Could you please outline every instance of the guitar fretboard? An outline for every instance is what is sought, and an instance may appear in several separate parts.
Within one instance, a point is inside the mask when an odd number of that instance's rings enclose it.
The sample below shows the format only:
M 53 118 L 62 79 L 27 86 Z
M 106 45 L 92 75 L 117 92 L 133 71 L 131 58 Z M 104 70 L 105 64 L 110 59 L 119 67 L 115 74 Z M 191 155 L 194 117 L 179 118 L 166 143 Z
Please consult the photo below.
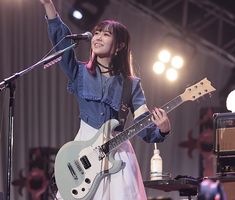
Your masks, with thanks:
M 182 96 L 178 96 L 176 97 L 166 104 L 161 107 L 162 109 L 166 111 L 166 113 L 169 113 L 170 112 L 177 107 L 183 103 L 183 101 L 181 97 Z
M 102 145 L 101 147 L 104 153 L 107 154 L 117 147 L 122 143 L 127 140 L 128 140 L 150 125 L 153 123 L 151 117 L 152 119 L 152 113 L 151 113 L 135 124 L 131 126 L 127 129 L 122 132 Z M 169 102 L 163 106 L 161 108 L 167 112 L 165 113 L 168 113 L 183 103 L 181 96 L 177 96 L 177 97 L 173 99 Z

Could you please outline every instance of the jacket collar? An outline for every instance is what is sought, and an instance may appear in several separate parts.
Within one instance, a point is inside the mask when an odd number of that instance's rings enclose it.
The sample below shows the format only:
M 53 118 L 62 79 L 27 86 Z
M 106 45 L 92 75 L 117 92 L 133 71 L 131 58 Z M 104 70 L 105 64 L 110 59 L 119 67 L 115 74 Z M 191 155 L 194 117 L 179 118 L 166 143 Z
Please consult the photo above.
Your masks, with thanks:
M 80 86 L 78 92 L 80 97 L 84 98 L 88 100 L 94 100 L 101 101 L 101 102 L 109 104 L 114 110 L 118 111 L 120 107 L 122 94 L 123 86 L 123 76 L 121 75 L 112 76 L 108 78 L 103 76 L 100 72 L 99 68 L 97 66 L 96 70 L 96 74 L 94 75 L 89 72 L 85 66 L 81 67 L 82 71 L 80 71 L 80 78 L 83 79 L 78 82 L 80 82 Z M 109 79 L 106 82 L 106 89 L 103 93 L 104 84 L 104 81 L 105 79 Z

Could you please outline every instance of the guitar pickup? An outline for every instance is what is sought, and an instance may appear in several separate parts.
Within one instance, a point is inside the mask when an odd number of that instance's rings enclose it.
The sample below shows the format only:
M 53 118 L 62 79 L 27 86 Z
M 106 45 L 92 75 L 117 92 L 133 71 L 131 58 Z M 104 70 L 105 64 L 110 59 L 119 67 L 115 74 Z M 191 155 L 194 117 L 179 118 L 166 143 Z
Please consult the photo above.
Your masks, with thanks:
M 80 165 L 78 160 L 74 160 L 76 161 L 74 162 L 77 168 L 81 174 L 84 174 L 84 172 L 81 166 Z
M 87 156 L 82 156 L 80 159 L 81 163 L 82 163 L 84 168 L 87 169 L 91 167 L 91 164 L 88 159 Z

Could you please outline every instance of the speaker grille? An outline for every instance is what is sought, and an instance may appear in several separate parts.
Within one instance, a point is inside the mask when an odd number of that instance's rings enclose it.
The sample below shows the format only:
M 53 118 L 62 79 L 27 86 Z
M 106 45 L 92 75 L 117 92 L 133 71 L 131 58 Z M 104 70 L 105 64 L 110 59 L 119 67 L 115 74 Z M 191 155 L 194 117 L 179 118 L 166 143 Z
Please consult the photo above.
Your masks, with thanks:
M 215 147 L 216 153 L 218 150 L 218 146 L 220 152 L 235 152 L 235 127 L 231 128 L 220 128 L 216 129 L 216 133 L 215 137 L 216 137 Z M 218 145 L 219 143 L 219 147 Z

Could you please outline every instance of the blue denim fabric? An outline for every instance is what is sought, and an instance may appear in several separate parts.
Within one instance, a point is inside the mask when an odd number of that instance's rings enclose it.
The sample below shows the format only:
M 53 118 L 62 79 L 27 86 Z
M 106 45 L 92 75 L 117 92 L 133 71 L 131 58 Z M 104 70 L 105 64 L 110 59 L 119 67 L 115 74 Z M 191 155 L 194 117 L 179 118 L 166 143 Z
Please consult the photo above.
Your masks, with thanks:
M 63 70 L 69 79 L 68 90 L 76 96 L 79 106 L 81 119 L 93 127 L 99 129 L 103 123 L 110 119 L 118 119 L 118 113 L 120 106 L 123 84 L 123 76 L 119 75 L 108 77 L 102 75 L 98 67 L 96 69 L 96 74 L 91 74 L 87 69 L 85 63 L 80 62 L 75 59 L 74 50 L 69 50 L 64 53 L 60 62 L 60 66 Z M 48 21 L 48 30 L 50 39 L 54 45 L 61 41 L 56 47 L 57 51 L 65 48 L 71 45 L 71 40 L 67 39 L 62 40 L 66 35 L 71 34 L 69 29 L 62 21 L 58 15 L 56 18 Z M 145 103 L 145 97 L 141 86 L 140 79 L 136 77 L 132 77 L 132 105 L 131 109 L 132 113 Z M 155 126 L 142 131 L 139 135 L 141 137 L 147 142 L 163 141 L 164 137 L 160 134 L 159 129 Z
M 161 133 L 160 131 L 154 123 L 150 124 L 146 129 L 145 127 L 145 130 L 140 132 L 138 135 L 139 136 L 146 142 L 149 143 L 163 142 L 166 136 L 162 134 Z M 134 123 L 138 122 L 149 115 L 151 113 L 149 112 L 145 112 L 134 120 Z

